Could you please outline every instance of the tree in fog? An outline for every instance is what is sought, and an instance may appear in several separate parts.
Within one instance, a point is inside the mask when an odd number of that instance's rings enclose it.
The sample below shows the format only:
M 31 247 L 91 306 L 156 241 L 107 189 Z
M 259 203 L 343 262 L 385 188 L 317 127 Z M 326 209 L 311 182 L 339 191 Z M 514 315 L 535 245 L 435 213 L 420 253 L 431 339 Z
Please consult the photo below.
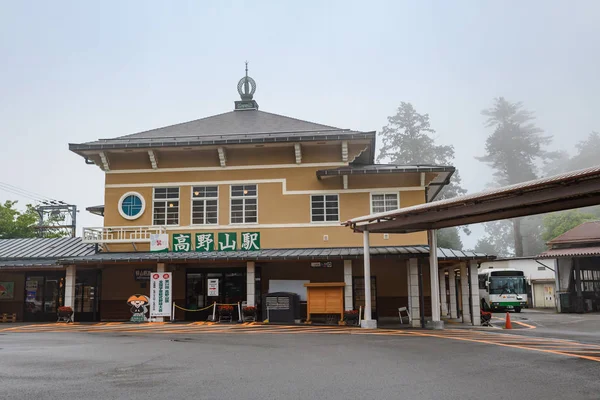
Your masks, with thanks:
M 525 110 L 521 102 L 512 103 L 500 97 L 495 99 L 491 108 L 482 111 L 482 115 L 487 116 L 486 127 L 494 129 L 486 141 L 485 154 L 475 158 L 493 167 L 496 182 L 501 185 L 510 185 L 537 178 L 539 165 L 553 158 L 556 154 L 546 151 L 544 147 L 551 143 L 551 136 L 543 136 L 543 130 L 537 127 L 534 122 L 535 118 L 532 112 Z M 513 248 L 515 256 L 524 256 L 523 241 L 521 225 L 522 218 L 512 219 Z
M 383 144 L 376 161 L 402 165 L 422 165 L 426 164 L 443 165 L 452 165 L 455 157 L 454 146 L 435 144 L 435 130 L 431 128 L 429 114 L 419 114 L 410 102 L 401 102 L 395 115 L 388 117 L 388 125 L 382 128 L 380 134 Z M 438 235 L 438 246 L 443 247 L 462 249 L 462 243 L 458 234 L 457 228 L 448 228 Z M 444 187 L 438 196 L 438 199 L 450 198 L 465 194 L 466 190 L 460 186 L 461 180 L 458 171 L 454 172 L 450 184 Z M 468 229 L 464 228 L 465 232 L 469 233 Z
M 542 235 L 544 240 L 547 242 L 552 240 L 573 228 L 587 221 L 591 221 L 597 219 L 596 215 L 589 213 L 585 213 L 578 210 L 569 210 L 567 211 L 559 212 L 548 214 L 544 217 L 544 230 Z

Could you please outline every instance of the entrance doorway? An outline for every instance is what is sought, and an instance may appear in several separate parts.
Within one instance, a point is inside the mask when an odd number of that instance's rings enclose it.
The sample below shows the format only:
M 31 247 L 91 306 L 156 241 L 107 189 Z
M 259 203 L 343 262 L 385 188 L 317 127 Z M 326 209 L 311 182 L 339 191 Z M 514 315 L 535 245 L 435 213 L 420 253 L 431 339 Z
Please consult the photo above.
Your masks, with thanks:
M 186 275 L 186 308 L 190 310 L 200 310 L 209 306 L 215 302 L 222 304 L 235 304 L 246 301 L 246 268 L 235 268 L 237 269 L 219 270 L 211 270 L 207 269 L 199 270 L 187 270 Z M 206 310 L 198 311 L 186 311 L 185 320 L 205 321 L 213 314 L 213 308 L 211 307 Z M 211 289 L 209 294 L 209 282 Z M 233 315 L 237 315 L 237 309 Z M 216 296 L 215 293 L 215 282 L 216 284 Z
M 80 322 L 95 322 L 100 320 L 99 303 L 100 305 L 99 298 L 100 290 L 98 286 L 101 281 L 101 271 L 97 270 L 79 270 L 76 274 L 76 279 L 74 305 L 74 311 L 76 320 Z
M 364 311 L 365 303 L 365 292 L 364 277 L 353 277 L 353 308 L 357 310 L 362 306 Z M 376 277 L 371 276 L 371 299 L 372 311 L 371 311 L 373 319 L 378 319 L 377 312 L 377 292 Z
M 65 272 L 33 272 L 26 275 L 25 288 L 24 321 L 28 322 L 49 321 L 56 321 L 58 308 L 64 305 L 65 277 Z

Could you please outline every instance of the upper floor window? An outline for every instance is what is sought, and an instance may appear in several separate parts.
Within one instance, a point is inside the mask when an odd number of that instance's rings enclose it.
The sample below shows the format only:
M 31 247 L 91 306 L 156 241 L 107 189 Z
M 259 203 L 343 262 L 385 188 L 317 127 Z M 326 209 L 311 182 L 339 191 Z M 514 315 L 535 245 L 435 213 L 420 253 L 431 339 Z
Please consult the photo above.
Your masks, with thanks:
M 390 211 L 398 209 L 398 193 L 387 193 L 383 194 L 371 194 L 371 209 L 372 213 L 378 213 Z
M 336 193 L 332 195 L 311 195 L 311 222 L 339 222 L 339 197 Z
M 234 224 L 258 223 L 257 214 L 257 185 L 231 185 L 231 213 L 230 222 Z
M 118 210 L 122 217 L 128 220 L 134 220 L 140 217 L 143 213 L 145 209 L 145 202 L 143 197 L 139 193 L 135 192 L 127 192 L 120 198 L 118 206 Z
M 154 188 L 153 199 L 153 225 L 179 225 L 179 188 Z
M 192 188 L 192 224 L 204 225 L 211 224 L 218 224 L 218 186 L 199 186 Z

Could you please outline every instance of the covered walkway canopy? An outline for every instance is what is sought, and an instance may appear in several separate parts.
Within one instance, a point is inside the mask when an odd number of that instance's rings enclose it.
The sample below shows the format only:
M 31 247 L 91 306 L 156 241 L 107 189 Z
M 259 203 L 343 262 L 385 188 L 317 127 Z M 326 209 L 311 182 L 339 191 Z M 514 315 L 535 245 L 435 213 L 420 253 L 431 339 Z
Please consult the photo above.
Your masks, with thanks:
M 404 233 L 450 227 L 512 218 L 589 206 L 600 204 L 600 166 L 530 181 L 477 193 L 376 214 L 367 215 L 349 220 L 344 224 L 359 232 L 367 229 L 371 232 L 386 233 Z
M 381 213 L 377 213 L 351 219 L 344 223 L 356 232 L 363 232 L 364 242 L 364 254 L 365 282 L 370 279 L 369 240 L 369 233 L 404 233 L 427 230 L 429 246 L 437 247 L 435 230 L 443 228 L 526 216 L 589 206 L 600 204 L 600 166 L 594 167 L 521 183 L 500 188 Z M 439 282 L 437 257 L 430 257 L 430 270 L 432 298 L 432 324 L 442 326 L 440 316 L 440 297 L 432 295 L 439 292 Z M 367 303 L 365 309 L 370 311 L 370 298 L 369 287 L 365 283 Z M 479 304 L 472 304 L 472 315 L 477 315 Z M 364 326 L 373 325 L 367 321 Z

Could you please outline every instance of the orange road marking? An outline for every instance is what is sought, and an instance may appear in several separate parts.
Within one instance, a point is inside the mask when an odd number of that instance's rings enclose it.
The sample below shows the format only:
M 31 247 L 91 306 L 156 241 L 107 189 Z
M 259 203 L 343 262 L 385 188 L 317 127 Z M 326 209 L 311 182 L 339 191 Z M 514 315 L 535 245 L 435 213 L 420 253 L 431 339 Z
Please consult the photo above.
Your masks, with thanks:
M 518 345 L 499 343 L 501 342 L 493 342 L 488 340 L 484 340 L 468 338 L 462 338 L 454 337 L 449 339 L 474 342 L 489 344 L 501 346 L 521 349 L 541 352 L 553 354 L 569 356 L 572 357 L 588 359 L 588 360 L 600 362 L 600 357 L 593 357 L 574 354 L 566 352 L 544 349 L 535 348 Z M 414 332 L 413 332 L 413 334 L 419 336 L 443 338 L 448 338 L 442 335 Z

